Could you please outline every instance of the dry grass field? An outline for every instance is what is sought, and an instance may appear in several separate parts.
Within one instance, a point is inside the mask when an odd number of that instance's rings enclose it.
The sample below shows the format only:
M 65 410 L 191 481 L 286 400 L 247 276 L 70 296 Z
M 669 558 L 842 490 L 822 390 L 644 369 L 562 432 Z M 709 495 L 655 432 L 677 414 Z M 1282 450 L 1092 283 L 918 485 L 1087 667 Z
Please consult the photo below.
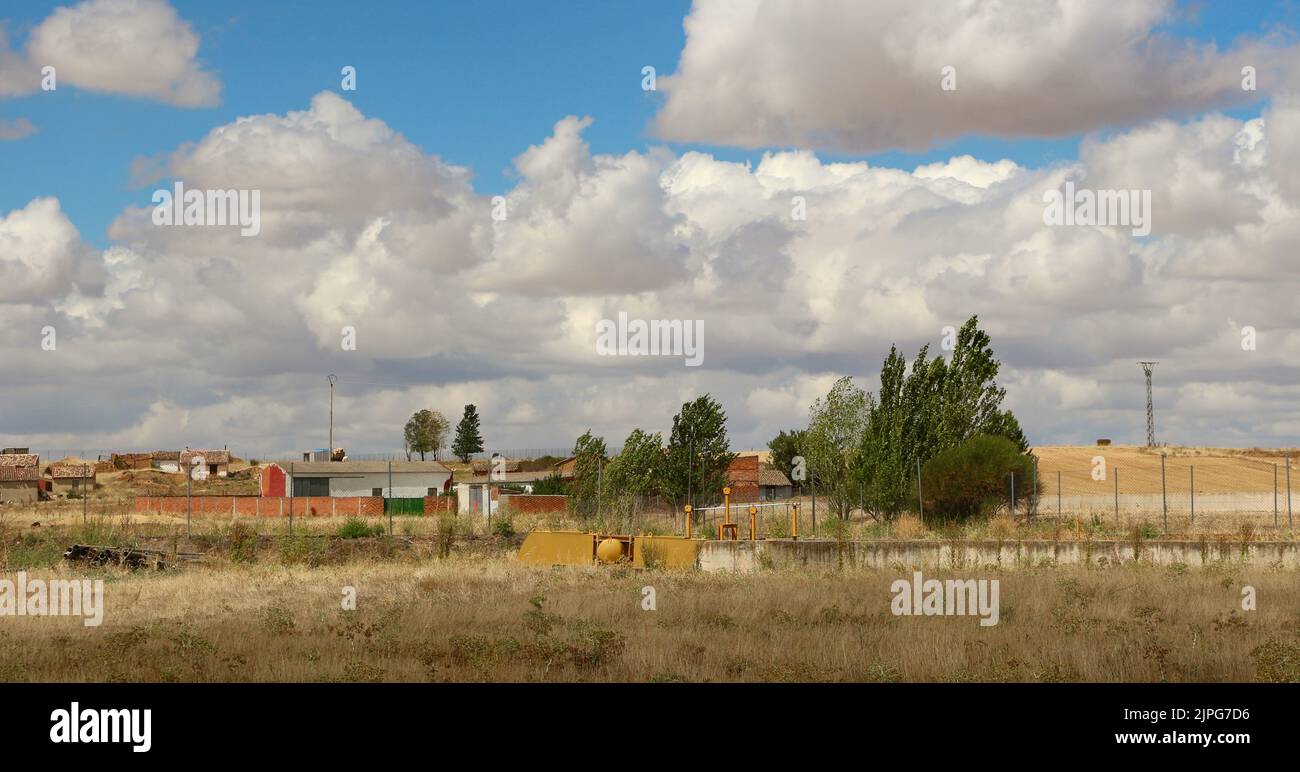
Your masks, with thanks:
M 748 681 L 1300 681 L 1300 599 L 1294 574 L 1231 568 L 1196 572 L 1148 567 L 1099 570 L 1048 568 L 1014 572 L 951 573 L 943 578 L 997 578 L 1001 583 L 1001 619 L 994 627 L 981 627 L 975 617 L 899 617 L 891 614 L 889 584 L 903 572 L 765 572 L 751 575 L 651 572 L 614 568 L 533 569 L 515 564 L 504 548 L 442 559 L 418 551 L 387 559 L 367 555 L 310 568 L 276 552 L 157 573 L 96 572 L 106 583 L 105 622 L 95 629 L 68 618 L 0 618 L 0 681 Z M 1258 611 L 1240 610 L 1243 585 L 1258 591 Z M 84 573 L 57 565 L 31 575 L 80 578 Z M 341 609 L 344 587 L 356 588 L 356 610 Z M 643 587 L 655 588 L 656 610 L 642 609 Z

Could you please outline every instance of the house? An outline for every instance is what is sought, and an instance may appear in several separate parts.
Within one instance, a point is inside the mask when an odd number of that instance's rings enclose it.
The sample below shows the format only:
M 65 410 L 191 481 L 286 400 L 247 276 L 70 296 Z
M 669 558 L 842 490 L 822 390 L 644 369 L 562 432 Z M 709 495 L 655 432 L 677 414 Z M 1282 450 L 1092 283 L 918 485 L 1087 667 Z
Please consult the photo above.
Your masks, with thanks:
M 39 455 L 26 453 L 26 448 L 13 448 L 0 455 L 0 503 L 17 502 L 27 503 L 38 501 L 41 479 L 39 468 Z
M 574 480 L 576 476 L 576 456 L 571 456 L 559 462 L 554 467 L 554 472 L 558 474 L 564 481 L 568 482 Z
M 332 452 L 327 449 L 322 448 L 303 452 L 303 462 L 310 462 L 345 461 L 348 459 L 344 448 L 334 448 Z
M 152 467 L 161 471 L 171 473 L 176 473 L 180 471 L 180 451 L 155 451 L 151 454 L 151 463 Z
M 736 503 L 748 503 L 789 498 L 792 494 L 792 484 L 785 474 L 762 460 L 761 456 L 755 453 L 737 456 L 728 467 L 728 483 L 731 489 L 731 502 Z
M 95 464 L 90 462 L 66 461 L 51 463 L 47 469 L 51 479 L 51 492 L 56 495 L 71 496 L 80 496 L 84 486 L 86 491 L 93 491 L 96 479 L 96 471 Z
M 182 470 L 190 470 L 194 464 L 196 459 L 201 459 L 201 463 L 205 466 L 210 476 L 225 477 L 229 471 L 230 455 L 227 449 L 217 450 L 191 450 L 187 449 L 179 453 L 179 465 Z
M 369 496 L 412 499 L 441 494 L 450 484 L 453 471 L 438 461 L 349 461 L 323 462 L 292 462 L 286 472 L 285 486 L 292 496 L 323 496 L 342 497 Z

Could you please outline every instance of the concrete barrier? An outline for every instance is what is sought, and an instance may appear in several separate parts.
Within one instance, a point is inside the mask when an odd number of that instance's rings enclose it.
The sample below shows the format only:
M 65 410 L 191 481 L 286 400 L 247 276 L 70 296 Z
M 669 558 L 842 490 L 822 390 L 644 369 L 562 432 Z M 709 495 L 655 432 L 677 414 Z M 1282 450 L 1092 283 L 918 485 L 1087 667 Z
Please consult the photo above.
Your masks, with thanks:
M 960 540 L 885 540 L 859 541 L 770 539 L 755 541 L 705 541 L 699 552 L 699 565 L 702 570 L 748 572 L 766 568 L 800 567 L 902 569 L 1025 568 L 1056 565 L 1086 565 L 1101 567 L 1136 563 L 1166 566 L 1178 564 L 1197 567 L 1228 563 L 1269 568 L 1300 569 L 1300 542 L 1181 541 L 1059 541 L 1037 540 L 974 541 Z

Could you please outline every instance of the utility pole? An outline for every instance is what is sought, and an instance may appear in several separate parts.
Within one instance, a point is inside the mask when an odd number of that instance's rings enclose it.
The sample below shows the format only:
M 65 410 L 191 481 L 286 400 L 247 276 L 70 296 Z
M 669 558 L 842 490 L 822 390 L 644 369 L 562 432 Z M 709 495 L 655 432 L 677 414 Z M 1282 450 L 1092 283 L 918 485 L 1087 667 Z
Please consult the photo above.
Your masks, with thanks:
M 1145 375 L 1146 387 L 1147 443 L 1148 447 L 1156 447 L 1154 424 L 1153 402 L 1152 391 L 1152 374 L 1154 366 L 1159 363 L 1155 361 L 1143 361 L 1138 363 L 1142 366 Z
M 334 386 L 338 376 L 330 373 L 327 377 L 330 387 L 329 429 L 328 438 L 327 461 L 332 461 L 334 443 L 332 439 L 333 419 L 333 408 Z

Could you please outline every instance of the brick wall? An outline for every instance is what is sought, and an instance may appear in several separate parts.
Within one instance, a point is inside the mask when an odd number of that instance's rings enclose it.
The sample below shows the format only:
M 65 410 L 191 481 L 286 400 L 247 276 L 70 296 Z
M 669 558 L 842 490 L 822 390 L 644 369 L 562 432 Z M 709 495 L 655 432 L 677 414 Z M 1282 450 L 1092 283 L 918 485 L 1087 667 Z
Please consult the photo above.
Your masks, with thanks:
M 759 458 L 755 456 L 737 457 L 728 468 L 728 477 L 731 490 L 730 499 L 732 503 L 750 503 L 759 501 L 758 481 L 759 473 Z
M 424 506 L 423 510 L 426 515 L 435 514 L 448 513 L 455 514 L 457 509 L 457 500 L 456 496 L 426 496 L 424 499 Z
M 501 497 L 501 506 L 511 508 L 520 513 L 546 513 L 567 511 L 567 495 L 532 495 L 506 494 Z
M 383 499 L 379 497 L 271 497 L 249 496 L 193 496 L 190 500 L 191 513 L 196 516 L 239 516 L 288 517 L 291 512 L 295 516 L 380 516 L 384 513 Z M 141 496 L 135 499 L 134 509 L 135 513 L 151 513 L 181 515 L 186 514 L 186 496 L 151 497 Z

